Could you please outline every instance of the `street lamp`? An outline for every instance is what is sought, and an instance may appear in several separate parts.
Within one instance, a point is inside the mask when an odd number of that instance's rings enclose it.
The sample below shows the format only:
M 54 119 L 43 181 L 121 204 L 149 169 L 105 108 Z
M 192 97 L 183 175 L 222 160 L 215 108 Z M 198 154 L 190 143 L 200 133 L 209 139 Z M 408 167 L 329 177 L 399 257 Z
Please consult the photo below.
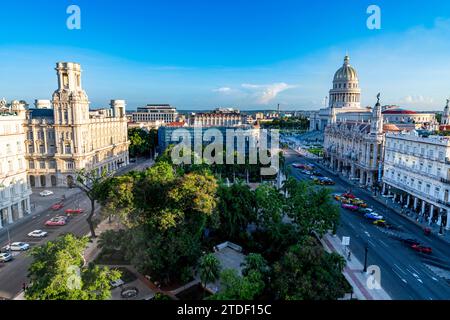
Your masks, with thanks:
M 367 272 L 367 264 L 368 248 L 368 243 L 365 243 L 365 254 L 364 263 L 364 267 L 363 271 L 366 272 Z

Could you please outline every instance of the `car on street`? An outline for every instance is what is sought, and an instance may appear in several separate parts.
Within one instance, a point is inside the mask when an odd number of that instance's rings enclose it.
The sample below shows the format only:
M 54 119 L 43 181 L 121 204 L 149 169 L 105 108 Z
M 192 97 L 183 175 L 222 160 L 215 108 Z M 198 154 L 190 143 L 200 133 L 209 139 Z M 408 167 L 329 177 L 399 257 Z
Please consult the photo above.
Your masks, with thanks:
M 343 197 L 350 199 L 354 199 L 357 197 L 351 193 L 347 193 L 349 192 L 342 194 Z
M 335 185 L 335 182 L 330 178 L 326 177 L 322 177 L 321 180 L 322 185 Z
M 302 169 L 304 168 L 304 165 L 297 163 L 293 163 L 292 166 L 293 168 Z
M 42 238 L 47 236 L 49 234 L 45 231 L 41 230 L 35 230 L 29 233 L 28 234 L 29 237 L 38 238 Z
M 349 204 L 343 204 L 340 206 L 344 209 L 352 211 L 358 211 L 359 207 Z
M 359 207 L 359 211 L 358 209 L 359 212 L 364 214 L 373 212 L 373 209 L 365 207 Z
M 39 193 L 40 195 L 40 196 L 44 197 L 49 196 L 54 194 L 53 192 L 48 190 L 45 190 Z
M 378 220 L 382 220 L 383 218 L 384 217 L 374 212 L 371 212 L 369 213 L 364 214 L 364 218 L 366 218 L 366 219 L 375 221 Z
M 376 220 L 372 223 L 375 225 L 380 227 L 387 228 L 389 227 L 388 223 L 385 220 L 381 219 L 380 220 Z
M 118 280 L 111 281 L 110 284 L 112 288 L 116 288 L 121 286 L 125 284 L 125 282 L 121 279 L 116 279 Z
M 21 242 L 15 242 L 8 245 L 4 248 L 8 251 L 25 251 L 29 249 L 30 247 L 31 246 L 27 243 Z
M 423 253 L 426 254 L 430 254 L 432 253 L 432 249 L 431 247 L 427 247 L 415 244 L 410 246 L 412 247 L 411 248 L 417 252 Z
M 321 172 L 317 171 L 313 171 L 312 174 L 313 176 L 320 177 L 324 177 L 324 176 Z
M 80 209 L 81 208 L 77 209 L 66 209 L 65 212 L 67 214 L 80 214 L 84 212 L 84 209 Z
M 66 225 L 66 218 L 60 217 L 55 217 L 45 222 L 45 226 L 62 226 Z
M 409 238 L 405 238 L 407 239 L 400 239 L 401 241 L 407 245 L 411 246 L 416 245 L 420 245 L 420 242 L 418 240 Z
M 8 262 L 12 260 L 13 258 L 12 254 L 10 253 L 0 253 L 0 262 Z
M 62 209 L 64 206 L 65 205 L 61 202 L 57 203 L 54 203 L 56 204 L 52 205 L 51 209 L 55 211 Z
M 336 194 L 338 193 L 332 195 L 333 197 L 336 201 L 340 201 L 342 196 L 341 194 Z

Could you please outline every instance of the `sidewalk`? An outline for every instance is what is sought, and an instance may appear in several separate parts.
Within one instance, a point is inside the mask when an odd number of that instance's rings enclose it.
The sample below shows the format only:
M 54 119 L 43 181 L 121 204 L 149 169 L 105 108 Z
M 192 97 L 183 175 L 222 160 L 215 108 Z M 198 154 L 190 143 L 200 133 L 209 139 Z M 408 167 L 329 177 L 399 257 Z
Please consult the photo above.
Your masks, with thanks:
M 353 254 L 350 261 L 346 259 L 347 264 L 343 272 L 344 276 L 353 288 L 354 292 L 354 297 L 360 300 L 392 300 L 389 294 L 382 288 L 371 288 L 368 286 L 374 283 L 368 273 L 363 272 L 364 266 Z M 346 257 L 344 245 L 343 247 L 340 240 L 337 236 L 335 236 L 328 234 L 321 239 L 322 246 L 329 252 L 336 252 L 345 258 Z

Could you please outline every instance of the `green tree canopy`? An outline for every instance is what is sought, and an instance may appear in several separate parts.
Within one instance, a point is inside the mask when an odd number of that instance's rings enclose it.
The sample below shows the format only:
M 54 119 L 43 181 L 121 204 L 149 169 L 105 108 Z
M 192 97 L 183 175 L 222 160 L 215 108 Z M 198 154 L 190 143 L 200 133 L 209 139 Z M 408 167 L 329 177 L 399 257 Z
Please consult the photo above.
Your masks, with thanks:
M 84 264 L 83 252 L 87 245 L 88 241 L 88 237 L 78 238 L 70 234 L 68 234 L 53 241 L 50 241 L 41 246 L 33 248 L 30 253 L 34 261 L 30 265 L 28 275 L 31 281 L 31 285 L 26 289 L 25 294 L 26 299 L 31 300 L 105 300 L 110 298 L 110 281 L 116 280 L 120 278 L 120 272 L 106 268 L 92 265 L 86 266 Z

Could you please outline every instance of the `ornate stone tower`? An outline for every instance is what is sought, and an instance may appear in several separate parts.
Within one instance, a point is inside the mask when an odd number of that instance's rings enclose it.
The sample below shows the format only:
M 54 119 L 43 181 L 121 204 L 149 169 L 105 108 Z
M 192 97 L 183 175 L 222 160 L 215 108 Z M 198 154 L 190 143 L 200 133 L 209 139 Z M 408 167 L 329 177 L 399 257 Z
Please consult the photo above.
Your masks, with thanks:
M 370 133 L 373 134 L 382 134 L 383 132 L 383 121 L 382 108 L 380 102 L 380 93 L 378 93 L 377 98 L 377 102 L 373 110 L 373 114 L 372 115 Z
M 444 110 L 442 117 L 441 124 L 444 125 L 450 125 L 450 111 L 449 107 L 450 99 L 447 99 L 447 102 L 445 107 Z
M 55 69 L 57 73 L 58 89 L 54 92 L 52 101 L 54 112 L 55 142 L 56 142 L 56 155 L 63 158 L 57 159 L 59 167 L 76 168 L 84 165 L 76 162 L 81 161 L 79 156 L 86 152 L 89 139 L 89 101 L 85 92 L 82 88 L 81 75 L 81 67 L 79 63 L 65 62 L 58 62 Z M 64 162 L 74 162 L 72 163 L 62 163 Z M 72 160 L 68 158 L 72 156 Z

